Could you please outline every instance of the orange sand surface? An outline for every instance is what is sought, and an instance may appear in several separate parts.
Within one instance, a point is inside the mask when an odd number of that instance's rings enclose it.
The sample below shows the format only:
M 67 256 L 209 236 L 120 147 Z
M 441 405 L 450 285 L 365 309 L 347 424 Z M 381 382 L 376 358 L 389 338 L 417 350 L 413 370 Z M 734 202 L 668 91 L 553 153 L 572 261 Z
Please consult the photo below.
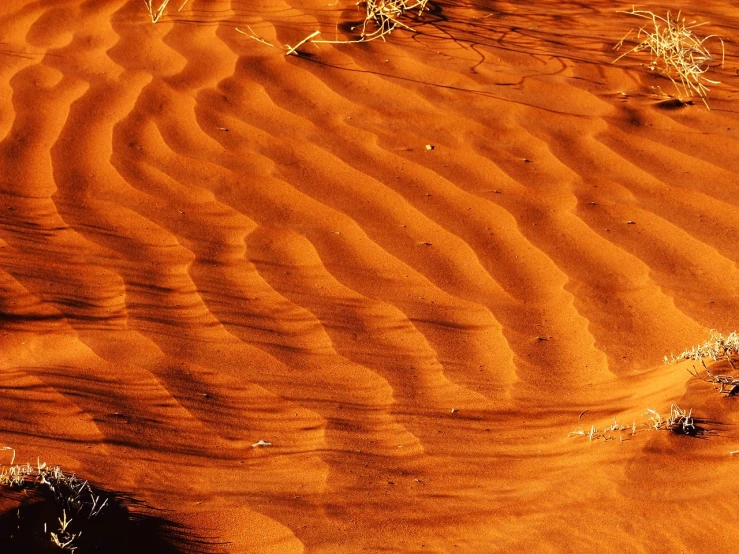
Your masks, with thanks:
M 636 6 L 710 22 L 700 32 L 725 37 L 725 65 L 711 70 L 710 112 L 699 101 L 684 107 L 653 94 L 657 86 L 670 93 L 671 82 L 646 70 L 639 55 L 614 63 L 613 45 L 640 22 L 609 1 L 438 1 L 383 43 L 303 46 L 299 57 L 279 50 L 320 28 L 325 39 L 348 37 L 362 14 L 351 0 L 192 0 L 178 14 L 179 0 L 153 25 L 141 0 L 3 0 L 0 16 L 0 446 L 14 446 L 19 460 L 55 463 L 109 490 L 124 492 L 212 543 L 209 552 L 258 553 L 737 552 L 739 537 L 736 510 L 739 437 L 737 403 L 662 358 L 708 338 L 708 329 L 734 330 L 739 309 L 739 3 L 713 0 Z M 673 403 L 693 410 L 707 432 L 696 438 L 645 428 L 647 408 L 665 414 Z M 576 428 L 609 427 L 615 417 L 629 426 L 607 440 L 567 435 Z M 274 48 L 235 32 L 248 26 Z

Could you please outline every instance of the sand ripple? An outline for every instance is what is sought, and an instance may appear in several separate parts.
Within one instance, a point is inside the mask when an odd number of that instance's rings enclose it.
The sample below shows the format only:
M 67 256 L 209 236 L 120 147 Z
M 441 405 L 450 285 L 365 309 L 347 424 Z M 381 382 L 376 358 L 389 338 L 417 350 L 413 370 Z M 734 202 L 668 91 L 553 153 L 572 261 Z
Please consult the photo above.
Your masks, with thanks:
M 0 436 L 24 457 L 58 462 L 113 490 L 127 491 L 218 542 L 216 552 L 624 552 L 730 551 L 738 536 L 730 519 L 732 416 L 728 403 L 678 369 L 659 366 L 664 355 L 705 338 L 707 328 L 734 329 L 739 308 L 738 139 L 736 45 L 726 41 L 726 67 L 717 71 L 710 112 L 698 105 L 677 110 L 649 95 L 649 86 L 669 86 L 628 61 L 613 66 L 611 47 L 633 23 L 607 3 L 436 3 L 416 29 L 370 45 L 305 47 L 312 56 L 290 57 L 233 31 L 247 25 L 275 44 L 293 44 L 316 28 L 339 34 L 358 14 L 352 2 L 328 7 L 325 2 L 196 0 L 152 26 L 139 0 L 10 2 L 0 20 Z M 646 431 L 626 440 L 594 443 L 566 436 L 574 427 L 643 419 L 645 408 L 666 409 L 672 401 L 693 406 L 720 429 L 703 442 Z M 684 9 L 723 37 L 736 30 L 736 8 L 709 2 Z

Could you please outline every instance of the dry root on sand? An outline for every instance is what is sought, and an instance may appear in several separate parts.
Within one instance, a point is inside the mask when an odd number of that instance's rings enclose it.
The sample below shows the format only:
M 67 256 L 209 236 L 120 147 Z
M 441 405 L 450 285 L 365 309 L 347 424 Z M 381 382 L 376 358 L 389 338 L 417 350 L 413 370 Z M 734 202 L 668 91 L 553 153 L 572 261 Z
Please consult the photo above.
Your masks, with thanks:
M 721 394 L 728 396 L 733 396 L 739 392 L 739 378 L 725 374 L 714 374 L 706 368 L 705 372 L 707 376 L 704 380 L 712 384 L 715 390 L 716 390 Z M 696 376 L 700 378 L 700 376 L 696 374 Z
M 650 61 L 646 66 L 649 70 L 657 72 L 669 78 L 675 87 L 678 99 L 682 101 L 694 96 L 699 96 L 708 109 L 706 98 L 710 89 L 707 85 L 719 84 L 719 82 L 707 78 L 705 74 L 717 60 L 704 45 L 709 39 L 716 38 L 721 42 L 722 52 L 721 66 L 723 66 L 723 39 L 711 34 L 701 39 L 692 31 L 705 23 L 686 22 L 679 11 L 675 19 L 668 10 L 666 17 L 659 16 L 650 11 L 631 9 L 627 14 L 646 19 L 651 21 L 651 25 L 642 26 L 637 32 L 637 38 L 640 42 L 616 59 L 613 64 L 629 54 L 645 51 L 650 53 Z M 634 29 L 621 39 L 614 49 L 619 49 Z

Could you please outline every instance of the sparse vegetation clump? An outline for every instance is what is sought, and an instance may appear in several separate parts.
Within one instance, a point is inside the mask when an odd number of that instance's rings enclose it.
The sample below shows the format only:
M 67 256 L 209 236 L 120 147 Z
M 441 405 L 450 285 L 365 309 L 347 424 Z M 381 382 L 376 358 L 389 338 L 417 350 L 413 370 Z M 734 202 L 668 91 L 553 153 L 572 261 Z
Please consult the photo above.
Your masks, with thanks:
M 425 10 L 428 0 L 367 0 L 362 2 L 366 8 L 366 16 L 364 21 L 361 26 L 360 42 L 365 42 L 374 40 L 379 38 L 383 39 L 399 26 L 408 30 L 415 31 L 410 27 L 401 21 L 401 17 L 408 11 L 415 10 L 420 14 Z
M 647 414 L 650 418 L 652 422 L 651 426 L 657 430 L 663 429 L 678 433 L 689 435 L 695 435 L 698 429 L 695 424 L 691 409 L 687 412 L 675 404 L 671 404 L 670 413 L 666 418 L 662 418 L 659 413 L 651 409 L 647 409 Z
M 637 426 L 635 420 L 631 425 L 621 424 L 618 421 L 615 417 L 612 424 L 601 429 L 597 428 L 593 424 L 587 432 L 582 427 L 578 427 L 567 435 L 568 437 L 579 436 L 587 437 L 591 442 L 598 439 L 603 439 L 604 441 L 615 440 L 617 433 L 619 437 L 619 440 L 623 440 L 622 432 L 629 431 L 632 436 L 636 434 L 637 430 Z
M 3 447 L 0 452 L 11 459 L 0 463 L 0 554 L 85 553 L 102 552 L 109 554 L 123 554 L 153 552 L 160 554 L 176 554 L 184 551 L 211 552 L 211 542 L 198 538 L 182 527 L 152 513 L 145 504 L 126 495 L 105 491 L 57 466 L 49 466 L 39 460 L 34 464 L 15 464 L 15 449 Z
M 344 39 L 326 40 L 317 38 L 322 32 L 317 30 L 300 41 L 293 46 L 285 45 L 286 55 L 298 54 L 298 48 L 306 43 L 317 44 L 347 44 L 369 42 L 379 39 L 383 40 L 397 28 L 401 27 L 412 32 L 417 32 L 402 20 L 407 13 L 417 11 L 418 15 L 423 14 L 427 7 L 428 0 L 359 0 L 356 5 L 365 8 L 364 19 L 360 25 L 352 27 L 352 31 L 361 29 L 358 39 Z M 248 33 L 238 28 L 236 30 L 252 39 L 272 47 L 276 46 L 257 34 L 247 25 Z
M 709 51 L 705 44 L 711 39 L 717 39 L 721 42 L 722 52 L 721 64 L 723 67 L 723 39 L 712 34 L 700 39 L 693 31 L 705 23 L 686 22 L 679 11 L 675 19 L 669 10 L 663 18 L 650 11 L 633 9 L 626 14 L 649 20 L 651 24 L 640 27 L 637 33 L 638 44 L 618 57 L 613 63 L 630 54 L 645 51 L 650 53 L 650 62 L 645 66 L 650 70 L 662 74 L 671 80 L 677 92 L 677 98 L 682 101 L 697 95 L 709 108 L 706 98 L 710 85 L 719 84 L 719 81 L 709 79 L 704 75 L 717 60 Z M 619 49 L 634 30 L 631 30 L 614 48 Z
M 666 364 L 671 362 L 674 363 L 686 360 L 702 361 L 706 358 L 716 361 L 726 360 L 735 370 L 735 363 L 739 357 L 739 334 L 735 331 L 726 336 L 715 330 L 711 330 L 711 339 L 691 348 L 687 349 L 677 356 L 671 356 L 671 360 L 665 356 L 664 360 Z
M 690 372 L 697 377 L 712 384 L 719 393 L 729 396 L 739 393 L 739 376 L 723 373 L 715 373 L 706 366 L 705 360 L 709 359 L 715 362 L 726 362 L 736 372 L 739 361 L 739 334 L 735 331 L 726 336 L 712 329 L 710 340 L 686 350 L 677 356 L 672 355 L 669 359 L 666 355 L 664 359 L 665 364 L 676 363 L 687 360 L 699 361 L 704 369 L 705 377 L 701 376 L 695 368 Z
M 49 540 L 61 550 L 73 552 L 78 548 L 76 541 L 81 535 L 81 531 L 73 532 L 74 527 L 70 526 L 73 520 L 79 518 L 90 519 L 100 514 L 108 504 L 109 500 L 96 493 L 87 481 L 80 480 L 73 474 L 64 473 L 59 466 L 50 467 L 38 460 L 36 466 L 29 464 L 21 465 L 15 464 L 15 451 L 9 447 L 2 447 L 3 451 L 14 451 L 9 466 L 0 466 L 0 485 L 28 492 L 33 492 L 49 499 L 58 507 L 58 516 L 52 528 L 48 528 L 48 522 L 44 522 L 44 532 L 49 534 Z
M 686 411 L 675 404 L 671 404 L 669 415 L 662 417 L 656 410 L 647 409 L 645 414 L 649 420 L 638 425 L 635 420 L 630 424 L 621 424 L 615 417 L 612 424 L 600 429 L 593 424 L 588 431 L 579 426 L 567 435 L 570 437 L 581 436 L 588 438 L 591 442 L 600 439 L 606 441 L 618 439 L 623 443 L 625 435 L 627 439 L 635 435 L 641 430 L 668 430 L 678 434 L 695 435 L 702 431 L 696 424 L 692 410 Z

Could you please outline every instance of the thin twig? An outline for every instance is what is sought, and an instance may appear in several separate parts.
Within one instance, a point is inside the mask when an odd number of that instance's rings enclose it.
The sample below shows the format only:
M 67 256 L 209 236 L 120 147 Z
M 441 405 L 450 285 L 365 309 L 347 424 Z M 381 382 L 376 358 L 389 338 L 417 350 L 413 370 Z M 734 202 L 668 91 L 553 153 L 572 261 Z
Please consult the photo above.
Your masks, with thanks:
M 297 55 L 297 49 L 304 44 L 320 34 L 320 31 L 316 31 L 310 35 L 302 40 L 294 46 L 288 46 L 286 53 L 286 55 L 295 54 Z
M 235 30 L 240 33 L 258 42 L 262 43 L 271 47 L 277 47 L 265 39 L 259 36 L 253 31 L 249 25 L 246 26 L 250 33 L 247 33 L 237 27 Z

